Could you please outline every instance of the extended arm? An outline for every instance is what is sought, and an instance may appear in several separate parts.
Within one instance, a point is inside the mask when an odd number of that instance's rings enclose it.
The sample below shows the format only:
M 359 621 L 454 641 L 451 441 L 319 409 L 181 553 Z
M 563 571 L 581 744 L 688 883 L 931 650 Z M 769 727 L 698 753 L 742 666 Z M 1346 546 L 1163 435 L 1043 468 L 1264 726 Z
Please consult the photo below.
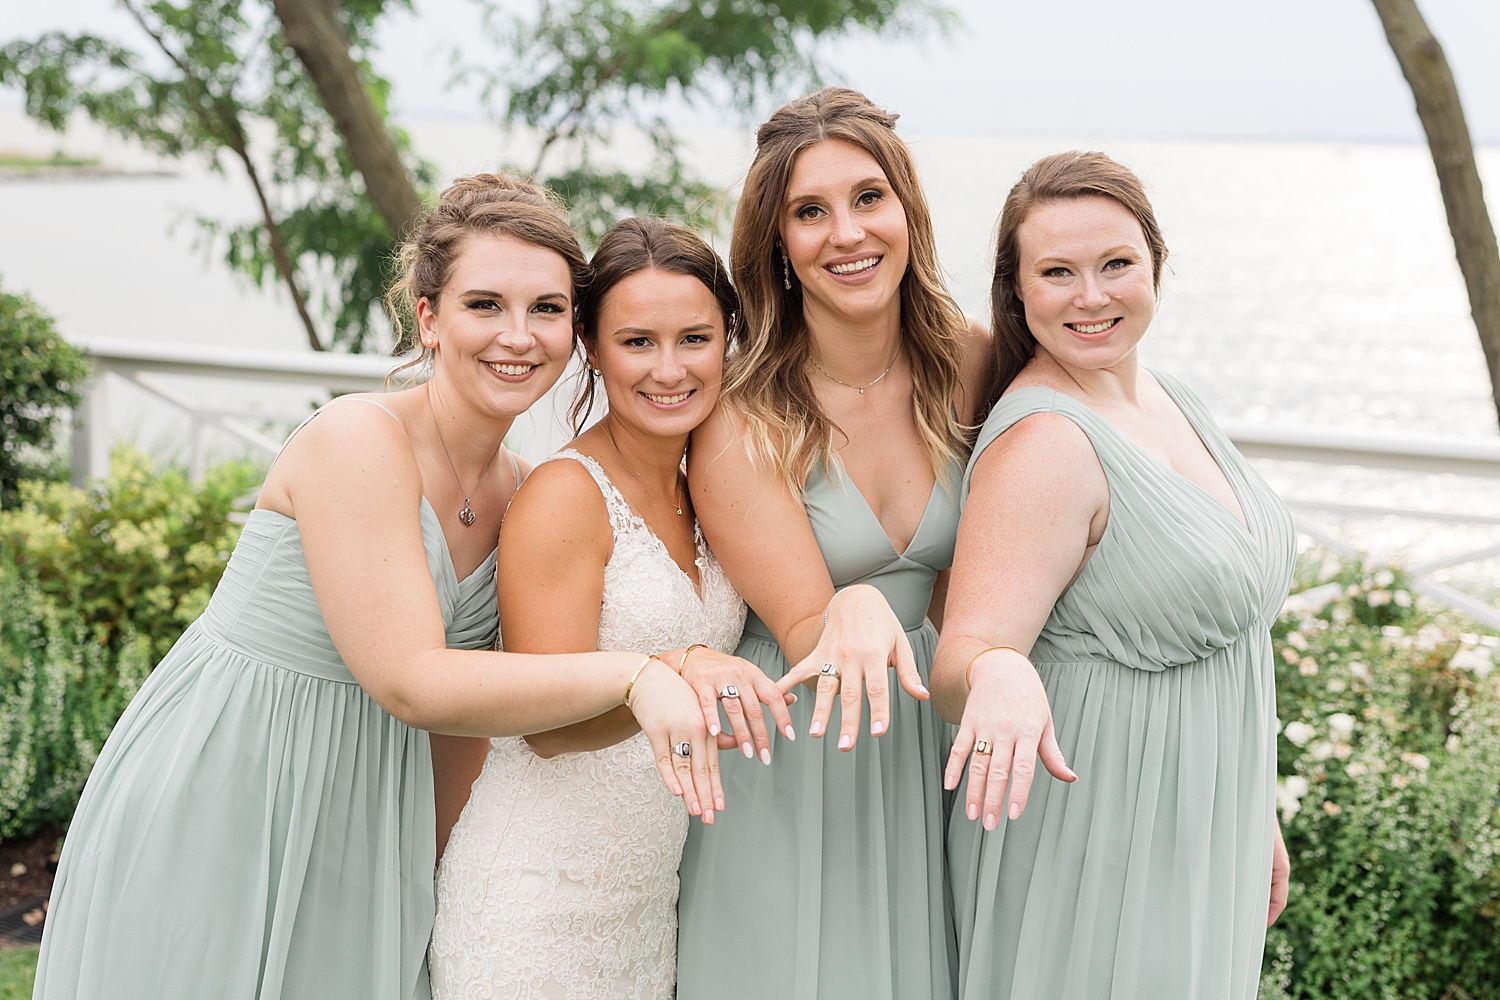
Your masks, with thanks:
M 1108 487 L 1088 439 L 1074 423 L 1058 415 L 1038 414 L 1018 422 L 985 450 L 976 463 L 959 533 L 947 601 L 945 627 L 936 654 L 932 676 L 936 708 L 946 718 L 960 724 L 945 778 L 946 787 L 956 787 L 964 762 L 980 738 L 993 745 L 993 753 L 973 755 L 967 799 L 970 819 L 977 818 L 983 801 L 986 828 L 998 826 L 1000 798 L 1013 771 L 1009 814 L 1015 819 L 1024 807 L 1038 752 L 1049 770 L 1066 781 L 1072 778 L 1053 737 L 1050 709 L 1039 677 L 1026 656 L 1055 604 L 1101 537 L 1108 514 Z

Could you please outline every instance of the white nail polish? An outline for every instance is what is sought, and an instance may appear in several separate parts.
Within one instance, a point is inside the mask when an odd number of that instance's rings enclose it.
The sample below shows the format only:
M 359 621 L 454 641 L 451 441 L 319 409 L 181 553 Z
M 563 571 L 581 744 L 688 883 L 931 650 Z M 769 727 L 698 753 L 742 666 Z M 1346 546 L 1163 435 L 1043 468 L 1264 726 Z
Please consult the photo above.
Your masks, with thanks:
M 795 739 L 795 733 L 792 726 L 788 725 L 785 729 L 785 734 L 788 739 L 794 741 Z
M 769 766 L 771 762 L 771 754 L 769 749 L 762 749 L 759 755 L 763 764 Z
M 839 749 L 848 749 L 852 744 L 851 737 L 845 735 L 840 738 L 838 745 Z
M 741 744 L 741 748 L 744 755 L 747 759 L 753 759 L 754 755 L 752 744 L 747 742 Z
M 718 724 L 714 724 L 709 727 L 709 736 L 717 736 L 720 731 Z
M 885 726 L 882 721 L 877 720 L 871 723 L 871 731 L 872 735 L 877 736 L 884 732 Z

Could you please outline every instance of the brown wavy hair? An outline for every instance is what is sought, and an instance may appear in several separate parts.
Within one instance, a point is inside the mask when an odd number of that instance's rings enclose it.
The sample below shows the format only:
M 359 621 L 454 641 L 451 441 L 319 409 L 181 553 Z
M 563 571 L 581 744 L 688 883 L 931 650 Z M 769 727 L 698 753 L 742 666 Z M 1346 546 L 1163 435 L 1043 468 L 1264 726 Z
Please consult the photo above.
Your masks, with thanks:
M 540 187 L 502 174 L 483 173 L 456 179 L 398 249 L 397 278 L 386 294 L 386 303 L 396 340 L 396 354 L 403 354 L 416 348 L 419 342 L 414 318 L 417 302 L 425 296 L 435 313 L 439 306 L 439 294 L 450 278 L 456 263 L 471 237 L 478 235 L 507 236 L 558 253 L 569 267 L 575 321 L 592 273 L 577 238 L 558 205 Z M 402 371 L 419 380 L 430 373 L 434 349 L 423 347 L 417 357 L 394 370 L 386 379 L 387 388 Z
M 1162 272 L 1169 253 L 1140 179 L 1129 169 L 1101 152 L 1070 151 L 1041 158 L 1029 167 L 1008 194 L 1000 216 L 991 294 L 992 335 L 983 384 L 978 394 L 975 422 L 982 423 L 996 402 L 1034 356 L 1037 342 L 1026 321 L 1024 305 L 1018 293 L 1020 258 L 1018 231 L 1033 207 L 1049 202 L 1093 196 L 1112 198 L 1135 216 L 1143 231 L 1152 262 L 1153 286 L 1159 295 Z
M 897 118 L 852 89 L 831 87 L 784 105 L 757 131 L 757 149 L 736 211 L 731 244 L 731 272 L 744 309 L 744 345 L 727 363 L 724 397 L 746 420 L 746 446 L 757 464 L 775 471 L 798 496 L 817 462 L 830 472 L 835 427 L 819 403 L 805 367 L 811 350 L 804 320 L 801 283 L 791 276 L 791 289 L 784 288 L 780 247 L 780 220 L 793 167 L 800 153 L 825 140 L 844 140 L 864 150 L 878 162 L 906 213 L 910 248 L 908 267 L 900 283 L 901 341 L 913 372 L 913 416 L 939 481 L 950 490 L 952 465 L 966 452 L 965 431 L 955 411 L 966 321 L 941 279 L 930 215 L 909 149 L 894 131 Z
M 638 273 L 651 269 L 696 278 L 713 294 L 721 311 L 726 335 L 726 355 L 743 341 L 739 300 L 726 269 L 718 254 L 692 230 L 659 218 L 641 217 L 622 220 L 604 236 L 591 262 L 593 275 L 588 291 L 582 298 L 579 316 L 585 341 L 596 344 L 603 299 L 621 282 Z M 585 366 L 571 407 L 570 418 L 574 434 L 579 434 L 595 403 L 596 384 Z

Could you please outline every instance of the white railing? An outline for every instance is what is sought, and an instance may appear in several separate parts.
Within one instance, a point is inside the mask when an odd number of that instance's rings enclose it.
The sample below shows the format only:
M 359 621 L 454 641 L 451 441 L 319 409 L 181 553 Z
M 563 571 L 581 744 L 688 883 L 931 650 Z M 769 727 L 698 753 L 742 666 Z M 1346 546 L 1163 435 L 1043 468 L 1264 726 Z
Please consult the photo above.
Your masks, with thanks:
M 228 433 L 273 458 L 282 444 L 242 422 L 244 414 L 200 404 L 165 386 L 152 376 L 175 375 L 319 386 L 329 393 L 382 391 L 386 376 L 403 361 L 384 357 L 307 353 L 295 354 L 211 349 L 181 345 L 87 341 L 78 344 L 90 355 L 95 372 L 73 425 L 74 482 L 107 474 L 110 442 L 107 430 L 108 378 L 120 377 L 188 414 L 191 422 L 190 468 L 195 478 L 201 475 L 204 431 L 213 428 Z M 1221 425 L 1240 451 L 1248 457 L 1500 479 L 1500 441 L 1379 434 L 1356 431 L 1222 421 Z M 1500 628 L 1500 610 L 1426 576 L 1435 571 L 1500 555 L 1498 544 L 1405 567 L 1415 589 L 1494 628 Z M 1418 520 L 1500 525 L 1498 517 L 1297 499 L 1286 498 L 1291 509 L 1361 516 L 1395 516 Z M 1298 529 L 1316 541 L 1346 555 L 1361 555 L 1356 547 L 1296 517 Z M 563 443 L 564 439 L 539 442 L 539 457 Z

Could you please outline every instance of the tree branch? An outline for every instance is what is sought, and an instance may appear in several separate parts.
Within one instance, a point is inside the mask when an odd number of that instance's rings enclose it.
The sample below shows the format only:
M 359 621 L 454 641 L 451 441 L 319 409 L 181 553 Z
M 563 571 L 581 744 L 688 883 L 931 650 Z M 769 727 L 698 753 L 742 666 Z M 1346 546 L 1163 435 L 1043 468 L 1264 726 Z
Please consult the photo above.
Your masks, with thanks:
M 1414 0 L 1372 0 L 1402 71 L 1411 88 L 1435 166 L 1456 255 L 1466 286 L 1472 315 L 1488 367 L 1496 412 L 1500 418 L 1500 250 L 1488 211 L 1470 137 L 1454 77 L 1440 45 L 1426 24 Z

